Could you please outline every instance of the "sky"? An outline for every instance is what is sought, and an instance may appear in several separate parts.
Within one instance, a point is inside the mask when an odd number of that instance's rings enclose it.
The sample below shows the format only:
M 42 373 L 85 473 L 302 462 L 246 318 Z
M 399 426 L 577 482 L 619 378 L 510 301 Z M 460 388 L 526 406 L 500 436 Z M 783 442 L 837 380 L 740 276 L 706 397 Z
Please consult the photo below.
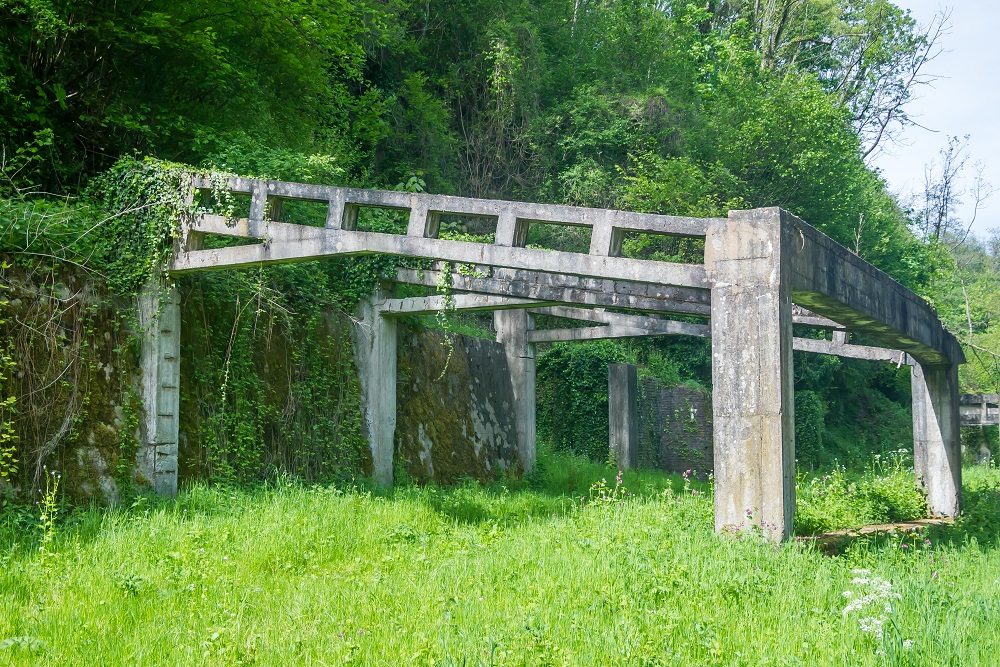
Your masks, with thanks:
M 935 160 L 950 135 L 969 136 L 969 164 L 963 186 L 966 190 L 971 186 L 972 162 L 982 162 L 985 180 L 1000 188 L 1000 4 L 991 0 L 955 0 L 945 3 L 940 0 L 893 0 L 896 5 L 909 10 L 919 24 L 926 25 L 940 9 L 951 9 L 950 28 L 941 41 L 943 52 L 927 66 L 926 73 L 937 77 L 929 87 L 921 87 L 906 108 L 908 115 L 922 127 L 910 126 L 891 144 L 887 144 L 871 162 L 883 174 L 892 190 L 906 200 L 908 196 L 923 192 L 925 165 Z M 1000 189 L 979 210 L 973 233 L 984 238 L 991 228 L 1000 228 Z M 965 206 L 959 211 L 967 222 L 971 217 L 972 196 L 965 194 Z

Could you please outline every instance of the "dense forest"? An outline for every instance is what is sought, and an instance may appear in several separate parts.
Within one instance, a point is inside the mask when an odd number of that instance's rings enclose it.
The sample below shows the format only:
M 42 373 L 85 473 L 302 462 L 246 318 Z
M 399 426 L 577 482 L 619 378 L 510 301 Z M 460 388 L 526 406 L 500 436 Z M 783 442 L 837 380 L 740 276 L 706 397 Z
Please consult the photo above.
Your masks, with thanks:
M 283 1 L 122 0 L 118 1 L 0 0 L 0 352 L 0 486 L 37 483 L 44 464 L 56 465 L 101 397 L 78 396 L 69 380 L 98 372 L 87 329 L 116 316 L 127 329 L 127 300 L 157 263 L 162 239 L 136 194 L 156 192 L 155 173 L 181 163 L 242 174 L 311 182 L 574 204 L 683 215 L 725 215 L 728 209 L 777 205 L 795 213 L 926 298 L 965 345 L 969 363 L 962 368 L 963 390 L 1000 392 L 1000 235 L 977 239 L 959 213 L 960 142 L 945 145 L 923 199 L 899 202 L 869 160 L 908 124 L 907 103 L 942 38 L 942 20 L 925 27 L 887 0 L 439 0 Z M 375 261 L 316 264 L 192 278 L 181 285 L 196 311 L 203 342 L 184 344 L 204 361 L 188 381 L 202 443 L 185 474 L 232 481 L 256 480 L 274 465 L 311 478 L 335 476 L 358 465 L 358 423 L 340 396 L 344 364 L 311 336 L 329 310 L 349 311 L 385 268 Z M 872 452 L 895 449 L 909 441 L 908 369 L 797 355 L 796 376 L 799 460 L 806 467 L 862 459 Z M 705 341 L 655 340 L 552 346 L 539 359 L 540 432 L 552 445 L 601 456 L 594 422 L 606 414 L 606 363 L 630 359 L 666 383 L 708 384 L 710 354 Z M 287 354 L 287 393 L 315 406 L 309 415 L 283 409 L 263 371 L 254 341 L 272 340 L 275 327 L 310 344 Z M 663 259 L 700 253 L 692 243 L 636 241 L 625 248 L 632 256 Z M 66 296 L 67 275 L 101 283 L 101 299 Z M 528 242 L 570 249 L 581 241 L 569 231 Z M 27 284 L 55 306 L 24 311 Z M 35 348 L 42 337 L 53 351 L 48 361 Z M 125 337 L 107 348 L 128 356 Z M 67 332 L 66 311 L 83 333 Z M 451 234 L 476 233 L 458 221 Z M 73 360 L 54 350 L 75 349 Z M 569 423 L 552 415 L 578 415 Z

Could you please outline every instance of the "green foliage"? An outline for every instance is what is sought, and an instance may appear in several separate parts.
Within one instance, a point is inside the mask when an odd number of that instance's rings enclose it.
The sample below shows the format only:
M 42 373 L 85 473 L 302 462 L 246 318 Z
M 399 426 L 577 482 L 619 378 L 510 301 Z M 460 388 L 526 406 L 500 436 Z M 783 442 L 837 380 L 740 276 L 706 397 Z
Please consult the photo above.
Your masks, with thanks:
M 0 339 L 0 491 L 5 483 L 10 483 L 17 472 L 17 435 L 14 425 L 14 417 L 17 407 L 17 396 L 13 389 L 10 376 L 17 366 L 11 347 L 11 338 Z M 6 294 L 8 290 L 6 286 L 0 286 L 0 325 L 5 324 L 9 301 Z M 0 269 L 7 270 L 9 266 L 2 262 Z M 0 504 L 5 500 L 3 492 L 0 496 Z
M 928 664 L 944 658 L 969 665 L 991 665 L 998 649 L 991 601 L 1000 571 L 994 497 L 970 504 L 961 522 L 983 526 L 980 534 L 949 526 L 913 538 L 861 539 L 835 559 L 803 544 L 770 545 L 752 534 L 722 539 L 714 532 L 710 495 L 682 493 L 670 476 L 624 473 L 621 486 L 629 491 L 623 502 L 580 502 L 593 482 L 614 476 L 612 470 L 573 457 L 540 460 L 548 472 L 520 491 L 501 486 L 405 487 L 383 496 L 359 487 L 306 486 L 282 480 L 251 491 L 194 484 L 173 501 L 145 501 L 112 511 L 84 510 L 64 519 L 44 556 L 12 522 L 12 514 L 0 515 L 0 606 L 0 657 L 12 664 L 60 663 L 144 664 L 210 661 L 217 664 L 355 662 L 363 664 L 494 662 L 519 665 L 558 664 L 723 664 L 734 660 L 747 664 Z M 966 495 L 995 494 L 1000 485 L 996 469 L 970 471 Z M 884 638 L 877 637 L 860 621 L 869 616 L 884 617 Z M 573 468 L 578 480 L 570 489 L 558 471 Z M 744 619 L 759 619 L 750 640 Z
M 803 534 L 814 534 L 845 527 L 876 524 L 922 518 L 926 513 L 925 499 L 917 486 L 909 454 L 903 449 L 884 457 L 876 454 L 872 464 L 860 475 L 850 475 L 844 467 L 838 466 L 820 476 L 809 478 L 799 475 L 796 504 L 796 531 Z
M 795 392 L 795 445 L 796 463 L 800 466 L 815 466 L 820 459 L 823 448 L 823 434 L 825 427 L 824 419 L 826 412 L 826 406 L 824 402 L 816 392 L 808 390 Z
M 539 356 L 537 364 L 538 436 L 541 441 L 549 443 L 558 451 L 568 451 L 584 455 L 595 461 L 604 461 L 607 455 L 608 429 L 608 363 L 625 363 L 633 360 L 621 346 L 612 341 L 594 341 L 574 344 L 562 343 L 555 344 Z

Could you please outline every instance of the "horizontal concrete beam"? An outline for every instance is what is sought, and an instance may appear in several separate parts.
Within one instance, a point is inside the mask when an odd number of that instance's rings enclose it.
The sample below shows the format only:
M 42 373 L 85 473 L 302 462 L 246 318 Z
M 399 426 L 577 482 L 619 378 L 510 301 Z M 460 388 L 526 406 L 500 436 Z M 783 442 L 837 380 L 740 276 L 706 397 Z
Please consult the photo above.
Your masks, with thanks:
M 205 215 L 190 222 L 189 231 L 237 237 L 262 239 L 263 243 L 206 250 L 181 251 L 174 258 L 169 270 L 174 274 L 313 260 L 321 258 L 381 253 L 395 256 L 432 259 L 597 278 L 702 288 L 707 285 L 705 270 L 701 265 L 672 263 L 507 246 L 382 233 L 323 228 L 272 221 L 257 221 L 246 219 L 231 221 L 221 216 Z
M 1000 405 L 1000 394 L 960 394 L 960 405 L 980 405 L 983 403 L 994 405 Z
M 350 207 L 354 206 L 419 211 L 430 214 L 445 214 L 495 218 L 506 216 L 515 221 L 533 222 L 606 228 L 622 232 L 638 232 L 695 237 L 704 236 L 712 219 L 640 213 L 626 211 L 500 200 L 490 200 L 421 193 L 349 188 L 231 177 L 218 182 L 210 178 L 194 178 L 194 188 L 210 191 L 220 186 L 231 192 L 247 194 L 266 193 L 267 198 L 302 200 L 329 203 L 332 211 L 340 208 L 342 216 L 328 215 L 328 226 L 335 228 L 350 228 Z
M 599 307 L 613 307 L 652 312 L 668 312 L 697 315 L 709 313 L 709 291 L 702 289 L 588 278 L 583 277 L 521 270 L 496 269 L 484 266 L 473 266 L 471 271 L 465 272 L 452 269 L 450 279 L 443 276 L 444 263 L 437 262 L 431 270 L 399 269 L 396 275 L 396 282 L 434 287 L 449 279 L 454 290 L 534 299 L 547 302 Z
M 384 300 L 378 307 L 379 312 L 385 316 L 413 315 L 439 312 L 447 310 L 464 311 L 492 311 L 513 309 L 534 308 L 547 303 L 536 300 L 483 294 L 454 294 L 449 297 L 438 295 Z
M 558 306 L 533 309 L 528 312 L 597 323 L 602 326 L 535 330 L 529 332 L 529 342 L 537 343 L 667 335 L 686 335 L 698 337 L 711 337 L 711 330 L 709 325 L 673 321 L 651 316 L 617 313 L 588 309 Z M 915 363 L 904 351 L 843 343 L 829 340 L 794 337 L 793 350 L 864 360 L 893 362 L 899 365 Z
M 529 271 L 515 271 L 474 265 L 470 271 L 451 270 L 450 282 L 454 290 L 535 299 L 572 306 L 611 307 L 639 311 L 695 315 L 707 317 L 710 313 L 710 295 L 709 290 L 586 278 Z M 445 263 L 437 262 L 431 270 L 398 269 L 395 281 L 402 283 L 434 287 L 446 279 L 442 271 Z M 793 323 L 823 329 L 842 330 L 840 324 L 799 307 L 793 307 Z
M 964 356 L 957 340 L 943 326 L 933 309 L 926 301 L 832 239 L 796 217 L 779 209 L 762 209 L 741 214 L 771 215 L 780 218 L 781 224 L 792 226 L 792 237 L 797 241 L 788 248 L 793 301 L 834 320 L 853 330 L 867 333 L 880 341 L 911 354 L 921 362 L 933 365 L 964 362 Z
M 528 332 L 528 342 L 535 343 L 567 342 L 574 341 L 640 337 L 666 335 L 688 335 L 700 337 L 708 337 L 708 326 L 674 321 L 664 321 L 662 325 L 656 328 L 638 327 L 616 324 L 609 325 L 559 329 L 533 330 Z

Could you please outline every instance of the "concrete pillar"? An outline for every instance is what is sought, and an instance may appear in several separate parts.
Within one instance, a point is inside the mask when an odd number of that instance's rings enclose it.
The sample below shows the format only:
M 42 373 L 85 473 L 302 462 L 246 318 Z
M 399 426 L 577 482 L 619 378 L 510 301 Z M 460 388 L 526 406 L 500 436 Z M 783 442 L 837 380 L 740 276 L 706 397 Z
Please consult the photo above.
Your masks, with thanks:
M 514 408 L 518 441 L 517 445 L 520 462 L 525 473 L 531 472 L 534 468 L 536 459 L 536 373 L 534 345 L 527 342 L 527 332 L 534 326 L 526 309 L 494 311 L 494 323 L 497 334 L 497 341 L 504 345 L 505 354 L 511 377 L 515 404 Z
M 393 461 L 396 418 L 397 332 L 397 324 L 394 318 L 381 316 L 377 307 L 386 299 L 382 291 L 378 291 L 360 305 L 360 322 L 354 326 L 355 355 L 361 384 L 366 432 L 371 450 L 373 479 L 379 486 L 388 487 L 393 484 Z
M 713 224 L 706 239 L 705 262 L 711 285 L 711 305 L 715 522 L 718 532 L 758 526 L 774 541 L 790 537 L 793 528 L 795 472 L 791 294 L 787 248 L 795 242 L 778 209 L 731 211 L 728 219 Z
M 928 509 L 933 516 L 956 516 L 960 508 L 961 468 L 958 369 L 957 365 L 943 366 L 923 366 L 914 363 L 911 367 L 911 385 L 915 472 L 927 496 Z
M 620 470 L 635 469 L 638 465 L 638 452 L 639 440 L 637 395 L 638 389 L 638 381 L 637 368 L 630 364 L 608 364 L 609 440 L 610 453 Z
M 139 321 L 141 336 L 141 394 L 144 414 L 140 426 L 140 439 L 136 465 L 140 477 L 159 495 L 172 496 L 177 493 L 180 360 L 180 310 L 179 295 L 176 288 L 163 286 L 152 280 L 140 293 L 138 300 Z

